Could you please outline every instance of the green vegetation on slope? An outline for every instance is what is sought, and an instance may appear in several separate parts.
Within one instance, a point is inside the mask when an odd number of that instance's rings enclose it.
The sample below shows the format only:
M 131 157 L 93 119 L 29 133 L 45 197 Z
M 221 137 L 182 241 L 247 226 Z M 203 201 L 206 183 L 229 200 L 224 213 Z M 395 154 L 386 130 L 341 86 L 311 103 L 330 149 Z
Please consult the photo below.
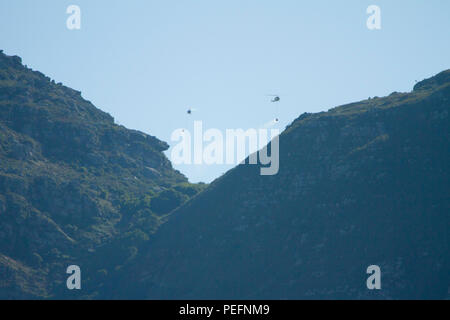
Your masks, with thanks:
M 448 298 L 450 267 L 449 255 L 450 205 L 450 69 L 416 85 L 411 93 L 394 93 L 387 97 L 370 99 L 315 114 L 303 114 L 280 135 L 280 170 L 276 176 L 261 176 L 259 166 L 240 165 L 212 183 L 206 190 L 174 211 L 166 224 L 162 226 L 151 244 L 146 247 L 142 260 L 130 266 L 115 297 L 130 297 L 193 299 L 395 299 L 409 298 L 436 299 Z M 382 290 L 371 291 L 366 289 L 367 267 L 374 264 L 380 266 L 382 274 Z
M 165 220 L 165 215 L 206 187 L 188 183 L 187 179 L 173 168 L 163 152 L 168 148 L 167 144 L 149 135 L 114 124 L 114 119 L 82 98 L 79 92 L 56 83 L 39 72 L 33 71 L 23 66 L 20 58 L 7 56 L 0 52 L 0 298 L 71 298 L 65 284 L 67 265 L 77 264 L 83 269 L 83 295 L 93 298 L 101 295 L 103 284 L 136 258 L 142 245 L 150 240 L 154 233 Z

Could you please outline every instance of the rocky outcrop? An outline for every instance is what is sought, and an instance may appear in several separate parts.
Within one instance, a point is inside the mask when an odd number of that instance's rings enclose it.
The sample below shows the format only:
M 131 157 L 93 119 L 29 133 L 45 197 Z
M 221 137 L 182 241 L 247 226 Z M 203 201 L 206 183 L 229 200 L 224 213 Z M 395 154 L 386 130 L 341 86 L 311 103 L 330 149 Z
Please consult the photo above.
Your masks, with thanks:
M 112 275 L 125 264 L 130 262 L 130 252 L 134 252 L 149 239 L 162 223 L 161 215 L 166 215 L 174 206 L 163 206 L 155 212 L 150 204 L 153 198 L 157 204 L 163 194 L 169 193 L 184 201 L 203 187 L 189 184 L 184 176 L 174 170 L 166 157 L 162 152 L 168 148 L 167 144 L 150 135 L 115 124 L 113 118 L 82 98 L 81 93 L 56 83 L 41 73 L 23 66 L 20 58 L 7 56 L 0 52 L 0 266 L 0 298 L 65 298 L 68 294 L 65 285 L 65 268 L 71 264 L 84 265 L 92 275 L 86 279 L 84 295 L 88 297 L 99 295 L 106 280 L 105 273 Z
M 395 93 L 387 97 L 367 100 L 339 107 L 317 114 L 303 114 L 284 131 L 280 138 L 280 170 L 276 176 L 261 176 L 258 166 L 240 165 L 212 183 L 208 189 L 175 211 L 147 248 L 145 257 L 128 270 L 116 297 L 142 297 L 160 299 L 397 299 L 411 298 L 442 299 L 448 296 L 449 280 L 450 144 L 449 112 L 450 108 L 450 69 L 417 85 L 412 93 Z M 382 290 L 368 290 L 366 286 L 366 268 L 371 265 L 381 266 Z

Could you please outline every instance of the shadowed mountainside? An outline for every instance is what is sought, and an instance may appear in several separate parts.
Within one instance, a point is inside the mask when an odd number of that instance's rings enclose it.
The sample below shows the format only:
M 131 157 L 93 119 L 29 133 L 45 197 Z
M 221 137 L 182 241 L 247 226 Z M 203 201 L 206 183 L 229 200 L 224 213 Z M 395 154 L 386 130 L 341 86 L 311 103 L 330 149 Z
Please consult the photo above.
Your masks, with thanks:
M 301 115 L 280 135 L 280 170 L 276 176 L 261 176 L 259 165 L 239 165 L 208 186 L 190 184 L 185 177 L 175 170 L 162 152 L 168 148 L 167 144 L 149 135 L 114 124 L 113 118 L 82 98 L 80 93 L 23 66 L 19 57 L 10 57 L 0 52 L 0 298 L 63 298 L 92 299 L 116 298 L 185 299 L 215 298 L 330 299 L 449 298 L 449 238 L 450 86 L 450 69 L 419 83 L 411 93 L 393 93 L 387 97 L 371 99 L 335 108 L 325 112 Z M 66 267 L 72 264 L 80 265 L 82 272 L 82 291 L 69 291 L 66 287 Z M 381 266 L 382 290 L 370 291 L 366 289 L 367 267 L 374 264 Z
M 0 290 L 0 298 L 62 298 L 79 297 L 92 298 L 101 297 L 103 283 L 118 274 L 124 265 L 131 263 L 139 254 L 139 247 L 148 240 L 164 221 L 166 214 L 201 190 L 205 186 L 189 184 L 186 178 L 172 168 L 171 164 L 162 152 L 168 148 L 167 144 L 149 135 L 114 124 L 113 118 L 82 98 L 81 93 L 52 81 L 41 73 L 24 67 L 19 57 L 6 55 L 0 52 Z M 83 272 L 83 292 L 69 292 L 66 287 L 66 267 L 71 264 L 79 265 Z
M 449 298 L 449 236 L 450 182 L 449 178 L 450 146 L 449 110 L 450 106 L 450 69 L 416 85 L 411 93 L 393 93 L 387 97 L 371 99 L 338 107 L 322 113 L 301 115 L 280 135 L 280 172 L 274 176 L 261 176 L 259 166 L 240 165 L 212 183 L 207 190 L 183 205 L 172 214 L 169 221 L 148 244 L 146 256 L 132 265 L 116 288 L 120 288 L 115 297 L 165 299 L 356 299 Z M 381 267 L 382 290 L 369 291 L 366 287 L 366 268 L 372 264 Z

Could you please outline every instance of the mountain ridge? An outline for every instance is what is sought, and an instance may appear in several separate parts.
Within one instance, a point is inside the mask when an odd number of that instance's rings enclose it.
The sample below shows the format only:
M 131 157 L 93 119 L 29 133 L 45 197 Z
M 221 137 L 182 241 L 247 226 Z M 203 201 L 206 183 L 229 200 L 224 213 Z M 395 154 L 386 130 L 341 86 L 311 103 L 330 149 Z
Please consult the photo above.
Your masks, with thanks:
M 386 299 L 423 298 L 440 299 L 448 297 L 449 279 L 448 231 L 449 227 L 449 139 L 448 113 L 450 105 L 450 69 L 417 84 L 411 93 L 394 93 L 384 98 L 375 98 L 341 106 L 322 113 L 301 115 L 280 136 L 280 172 L 274 176 L 260 176 L 258 166 L 240 165 L 213 182 L 205 191 L 175 210 L 148 247 L 144 259 L 127 271 L 134 276 L 125 280 L 139 285 L 126 291 L 125 296 L 165 299 Z M 384 290 L 369 291 L 365 288 L 366 268 L 374 263 L 381 266 Z
M 324 112 L 300 115 L 280 134 L 280 170 L 276 176 L 261 176 L 259 165 L 238 165 L 210 184 L 190 184 L 182 174 L 175 170 L 163 152 L 169 145 L 155 137 L 117 125 L 112 117 L 82 98 L 80 92 L 56 83 L 41 73 L 24 67 L 20 57 L 0 54 L 0 299 L 310 299 L 444 299 L 449 297 L 449 272 L 450 148 L 449 143 L 450 69 L 415 84 L 413 91 L 346 104 Z M 79 265 L 82 270 L 83 291 L 69 291 L 66 287 L 66 267 L 72 264 Z M 382 290 L 371 291 L 366 288 L 367 267 L 374 264 L 381 267 Z
M 70 297 L 74 295 L 65 288 L 66 267 L 71 264 L 80 265 L 91 277 L 87 278 L 85 297 L 100 296 L 101 287 L 109 275 L 119 272 L 123 264 L 130 263 L 138 254 L 139 246 L 146 242 L 164 221 L 164 216 L 176 206 L 201 190 L 205 186 L 190 184 L 182 174 L 172 168 L 171 163 L 163 153 L 168 147 L 167 143 L 147 134 L 115 124 L 113 117 L 97 108 L 82 97 L 80 92 L 56 83 L 42 73 L 23 66 L 20 57 L 0 54 L 0 197 L 0 298 L 33 298 Z

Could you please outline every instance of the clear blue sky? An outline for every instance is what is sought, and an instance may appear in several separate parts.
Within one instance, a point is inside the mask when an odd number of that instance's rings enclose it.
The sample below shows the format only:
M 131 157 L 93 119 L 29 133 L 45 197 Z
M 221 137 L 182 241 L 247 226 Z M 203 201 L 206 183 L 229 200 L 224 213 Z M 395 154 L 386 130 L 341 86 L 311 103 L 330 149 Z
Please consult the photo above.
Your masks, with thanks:
M 450 0 L 369 1 L 359 0 L 336 1 L 192 0 L 166 1 L 39 0 L 0 1 L 0 48 L 10 55 L 19 55 L 29 67 L 41 71 L 57 81 L 81 91 L 84 98 L 113 116 L 120 124 L 154 135 L 170 144 L 170 134 L 178 127 L 189 127 L 192 120 L 203 120 L 205 128 L 257 128 L 275 117 L 280 118 L 279 129 L 283 128 L 302 113 L 324 111 L 335 106 L 375 96 L 383 96 L 395 91 L 410 91 L 416 80 L 422 80 L 450 67 Z M 227 170 L 227 166 L 192 166 L 177 166 L 193 182 L 210 181 Z M 66 8 L 73 3 L 81 7 L 82 14 L 81 30 L 70 31 L 66 27 Z M 382 29 L 371 31 L 366 28 L 366 9 L 371 3 L 381 7 Z M 280 94 L 283 100 L 275 107 L 265 95 L 272 93 Z M 186 115 L 188 106 L 198 109 L 192 118 Z

